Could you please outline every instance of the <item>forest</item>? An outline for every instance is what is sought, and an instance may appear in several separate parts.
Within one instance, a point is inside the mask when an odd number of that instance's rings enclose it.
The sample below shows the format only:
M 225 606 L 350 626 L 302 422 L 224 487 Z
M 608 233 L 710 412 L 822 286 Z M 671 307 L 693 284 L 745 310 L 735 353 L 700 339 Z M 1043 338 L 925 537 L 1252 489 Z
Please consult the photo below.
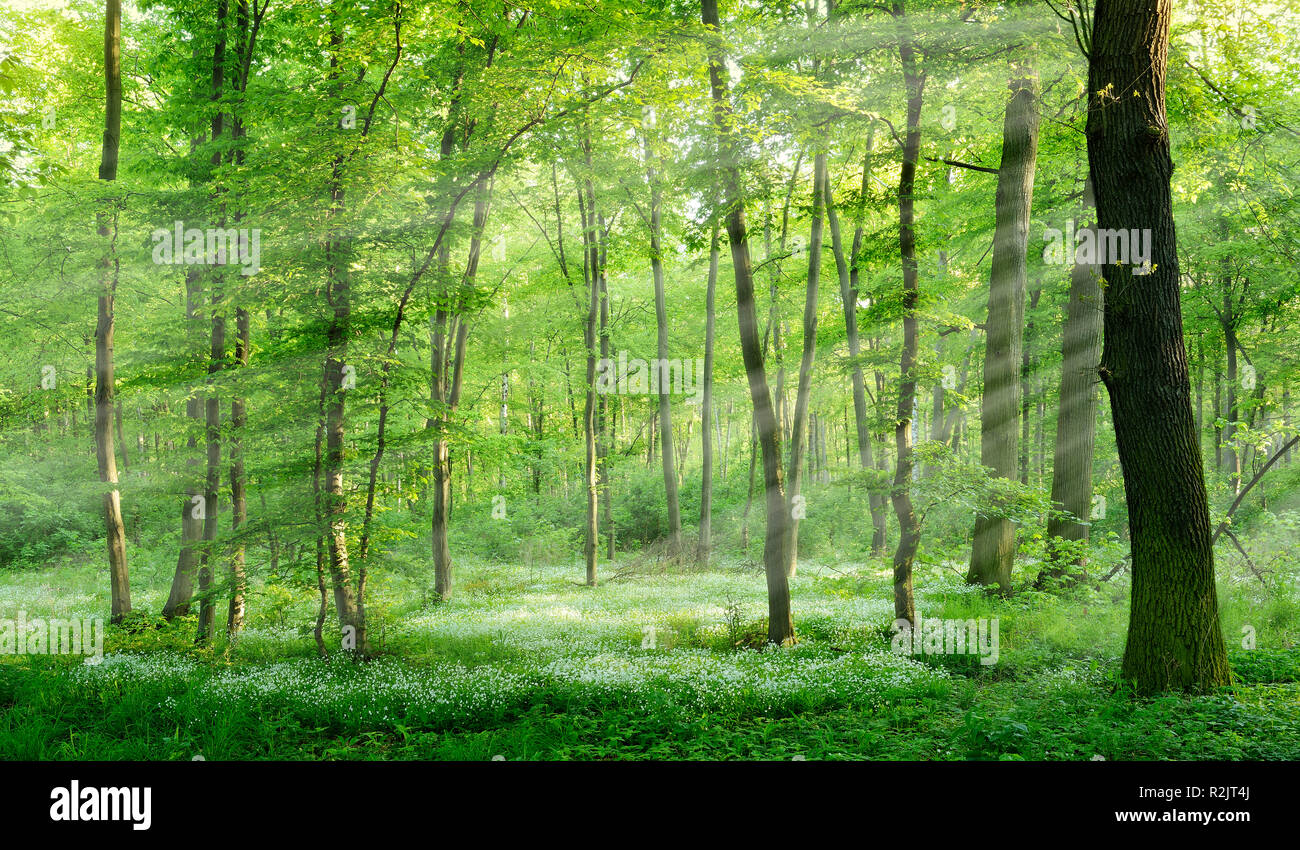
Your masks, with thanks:
M 1300 753 L 1300 91 L 1300 1 L 1136 0 L 2 0 L 0 21 L 0 761 L 1292 761 Z

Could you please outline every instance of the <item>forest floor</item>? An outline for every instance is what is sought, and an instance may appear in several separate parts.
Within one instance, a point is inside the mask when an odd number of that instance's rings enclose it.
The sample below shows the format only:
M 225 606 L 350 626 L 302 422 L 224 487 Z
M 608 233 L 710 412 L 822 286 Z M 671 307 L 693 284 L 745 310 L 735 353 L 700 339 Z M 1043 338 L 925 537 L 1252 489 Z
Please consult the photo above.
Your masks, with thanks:
M 1027 759 L 1300 759 L 1300 609 L 1293 594 L 1271 593 L 1250 575 L 1221 570 L 1219 601 L 1236 684 L 1218 694 L 1136 698 L 1118 682 L 1128 606 L 1127 575 L 1059 596 L 1023 588 L 1006 600 L 963 585 L 957 563 L 925 566 L 917 577 L 917 608 L 922 617 L 998 621 L 998 660 L 986 665 L 973 655 L 901 656 L 891 651 L 891 579 L 887 561 L 856 564 L 803 563 L 791 586 L 799 644 L 762 649 L 765 587 L 757 565 L 734 562 L 706 571 L 666 571 L 651 562 L 606 571 L 599 587 L 582 587 L 580 565 L 538 567 L 460 562 L 455 599 L 432 605 L 420 582 L 399 570 L 375 569 L 367 600 L 375 660 L 355 664 L 339 653 L 320 660 L 311 633 L 316 601 L 310 591 L 260 585 L 248 626 L 235 646 L 193 647 L 194 621 L 141 617 L 126 627 L 109 629 L 99 664 L 76 656 L 0 655 L 0 759 L 581 759 Z M 107 609 L 104 570 L 89 553 L 83 563 L 0 574 L 0 610 L 36 617 L 91 617 Z M 168 588 L 165 563 L 136 575 L 136 609 L 158 612 Z M 1242 648 L 1245 627 L 1254 628 L 1257 649 Z

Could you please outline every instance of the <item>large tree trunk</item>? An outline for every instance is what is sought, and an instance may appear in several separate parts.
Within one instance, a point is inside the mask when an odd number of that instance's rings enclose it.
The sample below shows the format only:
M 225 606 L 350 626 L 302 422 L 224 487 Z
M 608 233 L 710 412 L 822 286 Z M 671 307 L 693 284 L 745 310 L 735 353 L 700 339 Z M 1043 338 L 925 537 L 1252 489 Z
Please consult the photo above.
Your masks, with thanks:
M 1110 263 L 1105 266 L 1104 348 L 1099 373 L 1109 393 L 1129 512 L 1132 556 L 1132 596 L 1123 674 L 1143 694 L 1170 688 L 1204 690 L 1229 684 L 1229 670 L 1219 621 L 1206 488 L 1190 403 L 1190 385 L 1182 329 L 1179 270 L 1170 187 L 1172 164 L 1164 95 L 1172 0 L 1099 0 L 1095 10 L 1090 67 L 1087 136 L 1091 176 L 1096 194 L 1099 229 L 1151 229 L 1151 273 L 1136 278 L 1131 265 Z
M 738 163 L 739 151 L 734 134 L 723 53 L 717 43 L 710 45 L 709 70 L 714 117 L 719 143 L 722 208 L 725 212 L 736 286 L 738 321 L 742 353 L 754 408 L 754 416 L 762 449 L 767 522 L 764 550 L 764 563 L 768 594 L 768 641 L 777 644 L 791 643 L 795 639 L 784 553 L 787 506 L 783 491 L 779 428 L 773 408 L 761 351 L 753 286 L 753 272 L 748 245 L 743 192 Z M 702 20 L 712 39 L 718 38 L 719 22 L 716 0 L 701 0 Z
M 920 524 L 911 499 L 912 474 L 914 465 L 912 421 L 915 413 L 917 379 L 918 333 L 917 305 L 919 300 L 918 268 L 915 245 L 915 179 L 921 139 L 920 120 L 925 76 L 918 68 L 912 29 L 902 2 L 894 2 L 892 9 L 899 35 L 899 49 L 907 97 L 907 126 L 903 143 L 899 187 L 899 240 L 903 279 L 902 305 L 904 338 L 900 358 L 900 381 L 896 412 L 895 441 L 897 462 L 891 495 L 892 504 L 900 526 L 900 540 L 893 559 L 895 619 L 915 623 L 912 571 L 920 539 Z
M 802 468 L 805 446 L 804 434 L 808 429 L 808 409 L 817 338 L 817 315 L 826 197 L 829 186 L 825 153 L 817 153 L 814 158 L 814 167 L 809 257 L 803 326 L 803 342 L 795 407 L 793 415 L 787 493 L 790 509 L 788 518 L 785 559 L 787 575 L 792 577 L 796 573 L 798 532 L 800 516 L 803 512 L 800 498 L 803 472 Z M 816 440 L 816 430 L 809 433 L 809 439 Z M 816 455 L 812 452 L 812 458 L 815 463 Z
M 1101 348 L 1104 295 L 1097 266 L 1076 262 L 1071 268 L 1069 296 L 1062 339 L 1062 365 L 1051 497 L 1054 509 L 1068 512 L 1068 517 L 1054 514 L 1049 518 L 1047 530 L 1052 561 L 1040 574 L 1038 583 L 1041 587 L 1046 579 L 1066 575 L 1070 564 L 1058 554 L 1056 541 L 1088 541 L 1092 491 L 1092 474 L 1098 395 L 1096 374 Z M 1085 188 L 1085 207 L 1090 215 L 1095 202 L 1089 181 Z M 1074 566 L 1083 568 L 1086 559 L 1079 553 L 1071 559 Z
M 1026 285 L 1026 255 L 1034 183 L 1039 119 L 1033 80 L 1026 78 L 1013 81 L 1005 113 L 1003 147 L 996 194 L 995 233 L 989 294 L 981 422 L 981 463 L 995 475 L 1013 481 L 1017 475 L 1017 430 L 1021 401 L 1020 368 Z M 1015 525 L 994 506 L 976 518 L 968 582 L 997 586 L 1002 593 L 1010 592 L 1015 549 Z

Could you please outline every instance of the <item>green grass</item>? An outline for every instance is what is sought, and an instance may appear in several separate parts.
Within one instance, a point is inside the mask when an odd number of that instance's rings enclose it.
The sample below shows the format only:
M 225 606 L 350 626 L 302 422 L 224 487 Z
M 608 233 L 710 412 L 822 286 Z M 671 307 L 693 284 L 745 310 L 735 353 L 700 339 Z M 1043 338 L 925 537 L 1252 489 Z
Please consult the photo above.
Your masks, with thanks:
M 965 759 L 1300 759 L 1300 652 L 1295 648 L 1296 608 L 1276 589 L 1259 603 L 1259 587 L 1224 581 L 1224 627 L 1236 676 L 1235 687 L 1213 695 L 1136 698 L 1124 689 L 1117 676 L 1127 616 L 1127 586 L 1121 579 L 1062 597 L 1025 589 L 1005 601 L 968 588 L 943 566 L 917 576 L 918 607 L 924 617 L 1000 620 L 999 663 L 987 666 L 968 656 L 899 657 L 889 652 L 890 578 L 885 563 L 822 567 L 806 562 L 793 580 L 798 646 L 754 650 L 764 612 L 762 575 L 740 565 L 703 572 L 628 574 L 593 589 L 576 584 L 574 567 L 462 565 L 456 599 L 424 608 L 409 577 L 379 574 L 368 606 L 378 659 L 359 665 L 340 653 L 321 661 L 309 632 L 314 602 L 307 590 L 258 587 L 248 629 L 237 644 L 195 649 L 192 621 L 141 617 L 128 627 L 110 629 L 103 663 L 89 664 L 79 657 L 0 657 L 0 759 L 439 759 Z M 94 569 L 65 566 L 56 571 L 9 573 L 0 587 L 0 613 L 21 608 L 31 616 L 91 616 L 104 604 Z M 1239 649 L 1240 616 L 1258 610 L 1257 649 Z M 147 585 L 137 597 L 139 607 L 156 611 L 161 588 Z

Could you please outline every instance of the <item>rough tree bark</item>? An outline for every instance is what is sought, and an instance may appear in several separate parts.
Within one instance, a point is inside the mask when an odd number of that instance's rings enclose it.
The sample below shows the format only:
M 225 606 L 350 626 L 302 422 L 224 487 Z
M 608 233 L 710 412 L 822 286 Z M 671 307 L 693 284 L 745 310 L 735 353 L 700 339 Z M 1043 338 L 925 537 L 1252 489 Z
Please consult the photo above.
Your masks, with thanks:
M 1190 382 L 1183 337 L 1179 273 L 1170 185 L 1173 166 L 1164 104 L 1172 0 L 1099 0 L 1095 8 L 1090 64 L 1087 142 L 1100 229 L 1151 229 L 1151 273 L 1135 277 L 1132 265 L 1109 263 L 1103 269 L 1106 292 L 1103 353 L 1099 373 L 1109 393 L 1129 512 L 1133 575 L 1129 627 L 1122 672 L 1140 693 L 1169 689 L 1205 690 L 1229 684 L 1229 670 L 1219 621 L 1207 496 L 1190 403 Z
M 1028 76 L 1011 81 L 1011 95 L 1005 110 L 1002 156 L 996 192 L 995 232 L 989 293 L 981 422 L 981 463 L 997 477 L 1013 480 L 1017 477 L 1017 429 L 1021 403 L 1020 369 L 1026 286 L 1027 248 L 1034 183 L 1039 121 L 1034 81 Z M 996 585 L 1003 594 L 1010 591 L 1015 549 L 1015 525 L 994 507 L 988 514 L 977 515 L 967 581 L 973 584 Z

